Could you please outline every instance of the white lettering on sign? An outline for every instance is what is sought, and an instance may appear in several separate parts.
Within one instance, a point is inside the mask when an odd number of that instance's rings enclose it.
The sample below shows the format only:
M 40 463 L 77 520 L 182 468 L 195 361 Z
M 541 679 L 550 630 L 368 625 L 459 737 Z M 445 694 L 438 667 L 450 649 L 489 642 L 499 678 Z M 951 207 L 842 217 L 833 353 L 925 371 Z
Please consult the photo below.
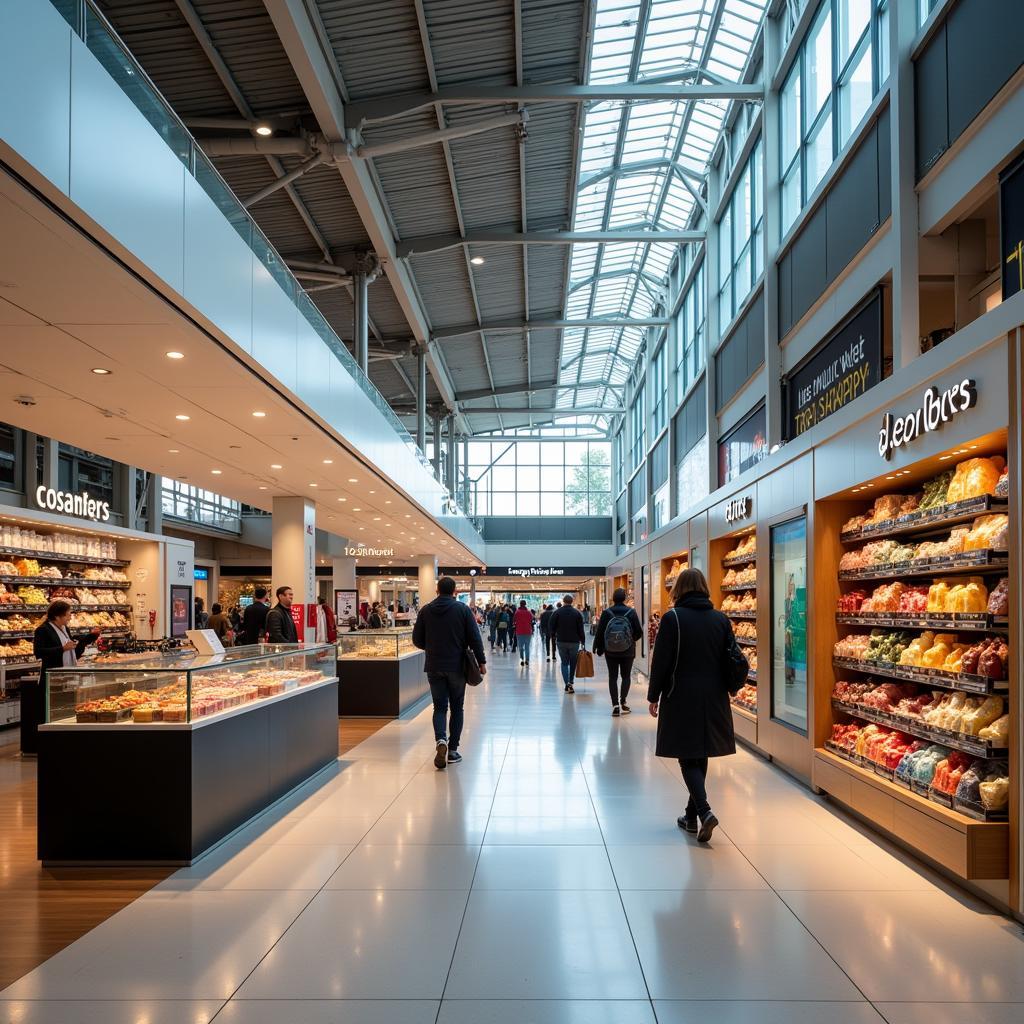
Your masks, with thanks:
M 725 518 L 727 523 L 732 523 L 739 520 L 745 519 L 750 517 L 752 513 L 752 499 L 748 495 L 744 497 L 733 499 L 727 503 L 725 511 Z
M 541 576 L 561 576 L 565 575 L 565 569 L 554 567 L 508 567 L 505 575 L 512 576 L 524 577 Z
M 384 548 L 352 547 L 346 546 L 344 549 L 345 556 L 366 557 L 392 557 L 394 554 L 394 548 Z
M 967 378 L 943 392 L 933 385 L 924 392 L 921 406 L 917 410 L 902 416 L 894 416 L 890 412 L 884 415 L 879 433 L 878 450 L 880 456 L 888 461 L 896 449 L 909 443 L 925 433 L 936 431 L 955 417 L 973 407 L 977 404 L 977 389 L 975 380 Z
M 97 521 L 107 522 L 110 517 L 110 505 L 105 501 L 100 501 L 90 498 L 87 491 L 77 494 L 55 490 L 41 485 L 35 489 L 35 500 L 39 508 L 68 515 L 73 515 Z

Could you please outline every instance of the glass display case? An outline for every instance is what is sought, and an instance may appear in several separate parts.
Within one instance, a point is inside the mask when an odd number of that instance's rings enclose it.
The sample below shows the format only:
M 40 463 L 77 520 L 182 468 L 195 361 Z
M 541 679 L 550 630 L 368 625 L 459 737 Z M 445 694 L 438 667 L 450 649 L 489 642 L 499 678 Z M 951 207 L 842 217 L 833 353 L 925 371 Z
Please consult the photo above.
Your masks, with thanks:
M 200 656 L 193 651 L 178 651 L 141 657 L 101 659 L 81 662 L 75 668 L 51 669 L 46 673 L 46 721 L 48 725 L 179 725 L 206 721 L 235 709 L 251 707 L 304 687 L 333 680 L 337 671 L 332 649 L 328 644 L 258 645 L 231 648 L 216 656 Z
M 376 630 L 365 630 L 349 634 L 340 634 L 337 643 L 337 656 L 339 660 L 351 661 L 358 660 L 395 660 L 417 651 L 412 639 L 413 628 L 399 628 Z

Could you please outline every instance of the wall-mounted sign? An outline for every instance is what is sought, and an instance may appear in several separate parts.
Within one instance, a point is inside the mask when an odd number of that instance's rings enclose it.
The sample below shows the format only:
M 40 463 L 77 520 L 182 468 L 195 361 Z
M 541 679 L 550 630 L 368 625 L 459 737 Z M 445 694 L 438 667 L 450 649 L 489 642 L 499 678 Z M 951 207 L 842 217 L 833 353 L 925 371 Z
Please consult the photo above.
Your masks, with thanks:
M 394 553 L 394 548 L 373 548 L 362 546 L 353 547 L 347 546 L 343 549 L 346 557 L 393 557 Z
M 900 416 L 887 413 L 883 416 L 882 425 L 879 431 L 878 452 L 885 460 L 890 459 L 893 451 L 909 443 L 925 433 L 936 431 L 959 414 L 977 405 L 977 389 L 975 380 L 967 378 L 943 391 L 933 385 L 924 392 L 921 406 L 913 412 Z
M 1024 158 L 1000 174 L 999 184 L 1000 232 L 1002 259 L 1002 297 L 1004 301 L 1024 289 Z
M 882 296 L 879 288 L 871 298 L 855 313 L 799 367 L 786 378 L 787 438 L 791 440 L 851 402 L 882 380 Z
M 100 522 L 107 522 L 110 518 L 110 507 L 108 502 L 90 498 L 87 491 L 77 494 L 57 490 L 40 485 L 34 492 L 36 504 L 40 509 L 89 519 Z
M 597 566 L 508 566 L 504 566 L 490 566 L 485 569 L 483 575 L 491 577 L 547 578 L 605 576 L 605 567 Z
M 193 569 L 193 575 L 195 580 L 208 580 L 209 576 L 209 570 L 205 568 L 197 568 L 199 567 Z
M 726 504 L 725 517 L 727 523 L 731 523 L 743 520 L 748 518 L 752 515 L 753 509 L 753 502 L 751 496 L 746 496 L 733 499 Z
M 763 403 L 720 440 L 718 447 L 719 467 L 719 484 L 724 485 L 765 458 L 768 454 L 766 409 Z

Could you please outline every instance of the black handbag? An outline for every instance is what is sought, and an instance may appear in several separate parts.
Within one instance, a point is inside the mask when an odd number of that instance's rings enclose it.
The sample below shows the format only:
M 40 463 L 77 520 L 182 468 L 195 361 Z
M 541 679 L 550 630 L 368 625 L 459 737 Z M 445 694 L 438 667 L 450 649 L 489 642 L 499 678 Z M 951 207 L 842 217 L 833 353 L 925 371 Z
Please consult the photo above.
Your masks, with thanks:
M 472 649 L 467 648 L 464 655 L 464 671 L 466 678 L 467 685 L 472 686 L 477 686 L 482 682 L 483 676 L 479 663 L 475 654 Z
M 736 643 L 735 638 L 731 638 L 726 651 L 725 667 L 726 689 L 731 694 L 737 693 L 748 679 L 749 671 L 749 662 Z

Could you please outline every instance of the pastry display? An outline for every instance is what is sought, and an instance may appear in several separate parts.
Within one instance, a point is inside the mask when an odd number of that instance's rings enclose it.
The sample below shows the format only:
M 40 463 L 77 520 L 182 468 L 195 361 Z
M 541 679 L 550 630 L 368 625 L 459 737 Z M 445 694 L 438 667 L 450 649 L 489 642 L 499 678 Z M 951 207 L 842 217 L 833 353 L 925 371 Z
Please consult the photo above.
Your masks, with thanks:
M 26 658 L 31 659 L 33 656 L 33 646 L 31 641 L 24 639 L 9 642 L 5 641 L 0 636 L 0 658 L 9 659 L 22 659 Z
M 360 660 L 395 659 L 417 650 L 412 642 L 412 630 L 407 628 L 400 629 L 363 631 L 355 633 L 339 635 L 337 648 L 339 660 Z
M 734 627 L 734 634 L 739 639 L 750 641 L 756 641 L 757 637 L 756 630 L 756 625 L 753 621 L 738 621 Z
M 730 561 L 742 558 L 753 560 L 756 556 L 756 534 L 750 533 L 741 539 L 737 546 L 728 552 L 724 557 L 724 561 Z M 673 564 L 673 572 L 675 572 L 677 563 Z
M 1009 581 L 1007 577 L 1003 577 L 998 583 L 996 587 L 990 593 L 987 609 L 988 613 L 994 616 L 1005 617 L 1009 615 Z
M 956 466 L 946 494 L 946 503 L 950 504 L 987 494 L 994 494 L 1007 461 L 1000 456 L 967 459 Z
M 729 568 L 722 579 L 722 586 L 727 588 L 732 587 L 756 587 L 756 567 L 752 565 L 741 569 Z
M 1009 516 L 1002 513 L 981 516 L 975 519 L 964 541 L 964 550 L 982 550 L 991 549 L 1005 551 L 1008 547 Z
M 721 610 L 727 614 L 732 613 L 756 613 L 757 607 L 756 594 L 750 590 L 741 594 L 726 594 L 722 601 Z

